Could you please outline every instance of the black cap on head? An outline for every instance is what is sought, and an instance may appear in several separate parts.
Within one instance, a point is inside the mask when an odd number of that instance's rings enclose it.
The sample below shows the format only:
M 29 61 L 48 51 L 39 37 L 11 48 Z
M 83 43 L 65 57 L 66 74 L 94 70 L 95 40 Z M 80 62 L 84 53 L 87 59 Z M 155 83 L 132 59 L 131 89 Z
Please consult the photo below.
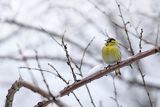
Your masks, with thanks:
M 106 41 L 107 43 L 113 41 L 114 40 L 115 42 L 115 39 L 113 38 L 108 38 Z

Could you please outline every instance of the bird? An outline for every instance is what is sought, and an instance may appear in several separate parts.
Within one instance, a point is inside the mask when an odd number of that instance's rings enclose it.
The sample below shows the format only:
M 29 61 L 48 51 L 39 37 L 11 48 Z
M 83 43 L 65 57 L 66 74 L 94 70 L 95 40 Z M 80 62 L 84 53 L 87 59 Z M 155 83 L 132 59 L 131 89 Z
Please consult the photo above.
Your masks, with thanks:
M 106 41 L 103 47 L 102 48 L 102 57 L 105 63 L 109 65 L 109 67 L 112 63 L 113 64 L 117 63 L 118 64 L 121 60 L 122 55 L 121 54 L 120 47 L 118 45 L 118 41 L 116 39 L 112 38 L 107 38 L 109 39 L 105 40 Z M 117 75 L 121 75 L 120 69 L 116 69 L 118 70 L 115 70 L 115 74 Z

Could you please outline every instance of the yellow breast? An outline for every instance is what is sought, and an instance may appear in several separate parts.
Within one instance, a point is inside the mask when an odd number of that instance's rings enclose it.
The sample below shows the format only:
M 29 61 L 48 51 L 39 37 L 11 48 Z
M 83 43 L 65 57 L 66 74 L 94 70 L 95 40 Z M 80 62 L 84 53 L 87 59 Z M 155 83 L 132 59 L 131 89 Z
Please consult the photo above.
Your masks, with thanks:
M 104 61 L 108 64 L 112 64 L 117 62 L 121 60 L 121 53 L 119 47 L 117 45 L 109 46 L 104 45 L 102 49 L 102 57 Z

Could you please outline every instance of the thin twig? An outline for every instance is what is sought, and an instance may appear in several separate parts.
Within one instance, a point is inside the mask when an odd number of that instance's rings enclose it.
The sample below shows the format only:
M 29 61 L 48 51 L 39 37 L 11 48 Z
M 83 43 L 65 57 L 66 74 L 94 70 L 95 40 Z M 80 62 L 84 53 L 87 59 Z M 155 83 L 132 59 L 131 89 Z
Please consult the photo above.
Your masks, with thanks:
M 84 57 L 87 50 L 95 38 L 96 37 L 93 37 L 84 50 L 82 56 L 80 63 L 80 68 L 79 66 L 80 72 L 82 67 Z
M 77 96 L 74 92 L 71 92 L 74 96 L 81 107 L 83 107 L 82 103 L 81 102 Z
M 56 72 L 58 76 L 62 81 L 68 85 L 69 84 L 69 80 L 67 83 L 67 80 L 66 80 L 62 77 L 58 71 L 52 64 L 48 63 L 49 66 L 55 71 L 56 71 Z M 74 92 L 71 92 L 81 107 L 83 107 L 82 103 L 80 101 Z
M 109 14 L 108 14 L 104 11 L 92 1 L 90 0 L 87 1 L 92 4 L 94 7 L 96 9 L 100 12 L 106 17 L 108 18 L 109 16 L 110 18 Z M 121 25 L 119 25 L 111 19 L 110 20 L 114 25 L 119 26 Z
M 159 42 L 159 24 L 157 25 L 157 29 L 156 42 L 155 43 L 157 47 L 159 45 L 158 40 Z
M 141 68 L 140 67 L 139 65 L 138 68 L 138 69 L 142 78 L 143 84 L 147 94 L 150 104 L 151 107 L 153 107 L 153 106 L 150 94 L 148 89 L 144 78 L 145 76 L 142 72 Z M 137 63 L 138 63 L 138 62 L 137 61 Z
M 46 70 L 38 68 L 25 67 L 19 67 L 19 69 L 26 69 L 39 71 L 46 72 L 51 74 L 55 76 L 58 76 L 56 74 L 48 70 Z
M 127 38 L 129 45 L 130 50 L 133 56 L 134 54 L 134 53 L 131 42 L 128 32 L 127 28 L 127 24 L 130 22 L 125 22 L 124 18 L 123 17 L 122 10 L 121 12 L 121 7 L 117 0 L 115 0 L 118 7 L 118 8 L 120 15 L 121 18 L 124 26 L 124 28 Z
M 66 55 L 67 61 L 67 65 L 70 67 L 74 81 L 76 82 L 77 81 L 76 76 L 74 70 L 74 68 L 73 68 L 71 63 L 70 56 L 67 49 L 67 44 L 64 43 L 64 39 L 65 33 L 67 31 L 65 31 L 62 37 L 62 46 L 64 49 Z
M 117 107 L 123 107 L 121 106 L 120 105 L 118 101 L 117 91 L 115 81 L 115 77 L 111 77 L 113 78 L 113 82 L 114 92 L 114 97 L 110 97 L 116 102 Z
M 38 58 L 38 53 L 35 49 L 36 57 L 35 55 L 36 59 L 37 62 L 38 66 L 38 67 L 40 70 L 40 72 L 42 76 L 44 84 L 45 84 L 48 91 L 50 95 L 51 97 L 52 95 L 52 99 L 56 99 L 55 98 L 52 94 L 50 90 L 49 86 L 45 78 L 44 74 L 41 70 L 41 66 Z M 49 98 L 48 100 L 50 100 Z
M 143 51 L 142 50 L 142 41 L 143 33 L 143 29 L 141 29 L 140 35 L 139 39 L 140 37 L 139 46 L 139 52 Z
M 89 95 L 90 101 L 91 99 L 91 105 L 92 103 L 93 107 L 97 107 L 96 106 L 93 100 L 91 93 L 87 84 L 85 86 Z
M 81 78 L 82 76 L 83 78 L 82 68 L 81 70 L 82 66 L 84 57 L 87 50 L 93 41 L 95 37 L 93 37 L 84 50 L 82 56 L 80 66 L 78 70 L 79 70 Z M 96 106 L 93 100 L 91 93 L 87 84 L 85 86 L 87 90 L 90 100 L 93 106 L 93 107 L 97 107 Z
M 49 35 L 56 43 L 62 47 L 62 43 L 61 45 L 54 37 L 51 33 L 48 33 Z M 42 27 L 40 27 L 41 30 L 45 32 L 49 32 L 47 30 Z
M 17 45 L 19 54 L 20 54 L 22 58 L 21 58 L 23 62 L 24 62 L 27 67 L 29 67 L 29 64 L 28 64 L 26 56 L 24 55 L 22 50 L 19 45 Z M 30 74 L 32 81 L 34 84 L 38 85 L 38 83 L 35 77 L 32 72 L 28 69 L 28 73 Z
M 69 84 L 69 80 L 68 82 L 63 78 L 55 67 L 49 63 L 48 64 L 55 72 L 56 70 L 57 75 L 62 81 L 68 85 Z

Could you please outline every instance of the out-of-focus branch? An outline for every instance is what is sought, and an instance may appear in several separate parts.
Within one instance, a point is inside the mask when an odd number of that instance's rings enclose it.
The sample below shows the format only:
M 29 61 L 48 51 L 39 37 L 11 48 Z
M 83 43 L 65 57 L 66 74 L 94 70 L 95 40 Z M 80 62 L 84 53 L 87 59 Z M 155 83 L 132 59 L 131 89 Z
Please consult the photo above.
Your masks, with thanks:
M 135 86 L 144 87 L 144 84 L 142 82 L 135 79 L 131 80 L 125 80 L 124 78 L 120 77 L 118 77 L 118 79 L 126 83 L 127 84 L 132 85 L 130 86 L 134 86 L 135 84 Z M 160 86 L 155 84 L 147 83 L 146 84 L 147 88 L 149 89 L 156 90 L 160 90 Z
M 5 107 L 12 107 L 12 105 L 15 93 L 22 87 L 24 87 L 31 90 L 32 91 L 39 94 L 44 97 L 48 99 L 52 97 L 51 95 L 50 97 L 50 94 L 42 89 L 38 87 L 37 86 L 22 80 L 18 80 L 14 83 L 13 83 L 11 87 L 8 91 L 8 93 L 6 97 Z M 59 106 L 60 107 L 67 107 L 67 105 L 62 102 L 62 101 L 57 99 L 53 99 L 52 102 L 53 102 Z
M 65 58 L 57 56 L 51 56 L 47 55 L 41 56 L 40 55 L 38 56 L 39 60 L 49 60 L 53 61 L 53 60 L 65 62 L 66 61 Z M 23 62 L 23 59 L 19 57 L 15 56 L 7 55 L 2 56 L 4 55 L 0 55 L 0 60 L 4 60 L 2 61 L 7 60 L 11 60 L 16 61 Z M 25 54 L 25 58 L 28 60 L 35 60 L 36 59 L 34 55 L 30 55 L 26 56 Z M 93 65 L 89 63 L 85 62 L 83 62 L 83 64 L 89 67 L 93 67 Z M 75 60 L 73 61 L 80 64 L 82 62 L 78 60 Z
M 23 61 L 27 67 L 29 66 L 28 62 L 22 50 L 19 45 L 17 45 L 19 54 L 20 54 Z M 35 85 L 38 85 L 38 83 L 33 73 L 28 69 L 28 72 L 31 77 L 32 81 Z
M 122 107 L 122 105 L 120 105 L 118 99 L 118 95 L 115 82 L 115 75 L 113 78 L 113 83 L 114 93 L 114 97 L 110 97 L 116 102 L 117 107 Z
M 1 23 L 7 23 L 13 25 L 15 25 L 21 28 L 30 29 L 28 30 L 33 30 L 43 33 L 48 35 L 46 36 L 53 36 L 58 38 L 61 39 L 61 38 L 63 35 L 64 34 L 59 34 L 53 31 L 47 30 L 46 29 L 44 30 L 43 28 L 34 26 L 32 25 L 26 24 L 22 22 L 16 21 L 18 20 L 11 19 L 7 19 L 5 20 L 0 22 Z M 76 42 L 73 41 L 73 40 L 66 38 L 65 37 L 65 41 L 67 41 L 67 42 L 72 44 L 81 49 L 82 51 L 84 49 L 81 45 Z
M 94 80 L 101 78 L 103 76 L 104 76 L 109 73 L 119 68 L 121 68 L 125 66 L 130 65 L 130 64 L 143 58 L 149 56 L 158 52 L 160 52 L 160 47 L 155 47 L 155 48 L 148 50 L 144 52 L 139 53 L 127 59 L 122 61 L 118 64 L 116 64 L 106 68 L 107 69 L 100 70 L 100 71 L 93 74 L 89 76 L 88 76 L 83 79 L 79 81 L 74 83 L 60 91 L 60 96 L 63 96 L 68 94 L 74 90 Z

